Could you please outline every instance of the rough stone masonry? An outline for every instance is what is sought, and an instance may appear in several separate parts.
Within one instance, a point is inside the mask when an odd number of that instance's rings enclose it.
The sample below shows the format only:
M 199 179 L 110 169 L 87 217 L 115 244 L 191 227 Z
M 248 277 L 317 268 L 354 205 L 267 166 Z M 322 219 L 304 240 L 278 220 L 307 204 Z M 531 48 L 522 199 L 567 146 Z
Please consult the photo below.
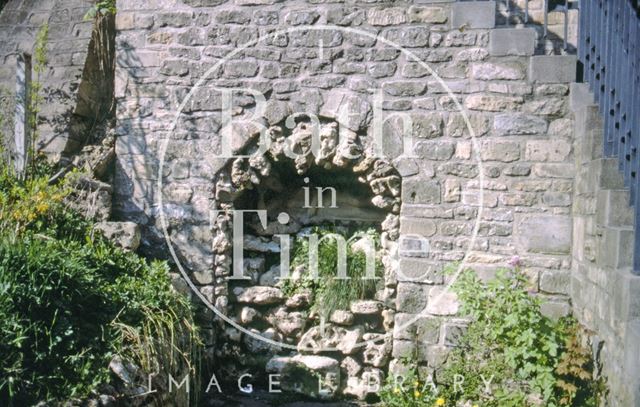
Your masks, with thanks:
M 161 194 L 171 242 L 202 293 L 213 303 L 225 304 L 236 300 L 214 272 L 222 260 L 213 252 L 215 234 L 210 222 L 210 210 L 220 204 L 216 193 L 220 173 L 230 162 L 222 158 L 223 89 L 237 89 L 232 100 L 234 120 L 253 118 L 264 128 L 282 121 L 289 113 L 302 112 L 331 120 L 333 108 L 347 112 L 348 119 L 338 120 L 341 134 L 352 134 L 366 144 L 375 138 L 376 124 L 381 125 L 387 160 L 402 178 L 398 252 L 413 245 L 413 234 L 428 237 L 431 251 L 418 257 L 398 255 L 398 266 L 404 276 L 419 275 L 430 269 L 429 281 L 398 280 L 387 288 L 391 322 L 386 329 L 390 365 L 374 366 L 363 360 L 353 360 L 357 367 L 345 370 L 344 382 L 359 383 L 364 372 L 378 367 L 396 369 L 398 359 L 417 351 L 426 370 L 436 369 L 465 322 L 456 318 L 456 296 L 446 294 L 440 303 L 432 302 L 444 289 L 448 277 L 442 274 L 443 265 L 463 261 L 486 277 L 518 255 L 534 289 L 548 297 L 544 312 L 558 317 L 569 312 L 568 294 L 571 260 L 573 181 L 573 120 L 568 108 L 569 82 L 575 81 L 575 58 L 533 56 L 537 32 L 530 28 L 494 28 L 493 10 L 483 14 L 446 2 L 424 1 L 409 2 L 387 1 L 372 2 L 243 0 L 118 1 L 116 90 L 117 108 L 116 171 L 114 209 L 118 217 L 143 225 L 142 248 L 150 253 L 165 252 L 157 197 Z M 422 315 L 410 330 L 393 329 L 417 314 Z M 414 156 L 407 156 L 401 147 L 408 138 L 413 143 Z M 257 113 L 258 93 L 265 96 L 266 110 Z M 160 158 L 164 151 L 161 191 L 158 181 Z M 377 105 L 383 114 L 381 122 L 373 123 Z M 470 133 L 459 104 L 468 118 L 475 137 Z M 193 94 L 176 115 L 188 92 Z M 476 231 L 478 236 L 470 248 L 471 238 Z

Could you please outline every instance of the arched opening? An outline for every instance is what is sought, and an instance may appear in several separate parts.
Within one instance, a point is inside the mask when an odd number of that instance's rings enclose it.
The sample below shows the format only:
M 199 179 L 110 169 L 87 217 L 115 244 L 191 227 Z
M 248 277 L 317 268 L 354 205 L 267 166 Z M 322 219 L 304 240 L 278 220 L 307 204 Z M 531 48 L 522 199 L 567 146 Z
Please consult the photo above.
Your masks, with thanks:
M 341 363 L 366 366 L 380 372 L 389 362 L 395 295 L 396 240 L 398 236 L 401 179 L 391 164 L 375 157 L 361 145 L 358 137 L 338 141 L 338 124 L 330 121 L 318 123 L 319 150 L 311 153 L 312 125 L 301 119 L 290 132 L 285 126 L 273 126 L 266 132 L 273 142 L 267 152 L 258 155 L 257 140 L 245 147 L 243 152 L 250 157 L 234 159 L 218 176 L 216 187 L 219 208 L 224 210 L 263 211 L 243 213 L 242 233 L 243 253 L 241 269 L 237 268 L 239 257 L 233 257 L 231 241 L 239 239 L 233 235 L 230 216 L 222 214 L 216 228 L 218 257 L 226 260 L 216 262 L 217 292 L 226 294 L 228 300 L 219 302 L 239 329 L 226 325 L 217 355 L 234 378 L 237 374 L 289 370 L 293 366 L 306 366 L 307 370 L 318 372 L 307 357 L 320 358 L 331 366 Z M 288 256 L 283 253 L 285 238 L 289 244 Z M 285 153 L 286 148 L 297 153 L 294 157 Z M 341 264 L 341 252 L 347 258 Z

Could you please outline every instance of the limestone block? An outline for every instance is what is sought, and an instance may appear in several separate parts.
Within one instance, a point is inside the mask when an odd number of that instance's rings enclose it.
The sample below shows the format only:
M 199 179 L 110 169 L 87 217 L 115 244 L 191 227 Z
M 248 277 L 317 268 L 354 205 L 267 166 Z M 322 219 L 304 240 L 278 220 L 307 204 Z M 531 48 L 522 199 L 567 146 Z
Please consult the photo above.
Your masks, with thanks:
M 444 280 L 444 276 L 442 273 L 441 266 L 437 263 L 425 259 L 415 258 L 401 258 L 399 268 L 397 272 L 397 280 L 400 282 L 409 282 L 427 284 L 441 284 Z
M 540 275 L 539 287 L 540 291 L 551 294 L 559 294 L 568 295 L 570 287 L 570 272 L 566 270 L 543 270 Z
M 428 300 L 428 304 L 426 310 L 429 314 L 442 316 L 453 315 L 457 314 L 460 305 L 457 296 L 454 292 L 450 291 L 443 287 L 435 287 L 429 291 Z
M 427 88 L 426 84 L 422 81 L 417 82 L 415 81 L 390 81 L 384 83 L 382 87 L 384 92 L 392 96 L 398 96 L 405 97 L 418 96 L 424 94 Z
M 539 56 L 532 56 L 530 60 L 529 71 L 529 80 L 533 82 L 544 83 L 571 83 L 576 81 L 576 73 L 577 57 L 574 55 L 562 55 L 546 56 L 541 55 Z
M 490 29 L 495 27 L 496 1 L 483 1 L 481 2 L 457 2 L 452 4 L 451 15 L 452 28 L 460 28 L 462 27 L 474 29 Z
M 440 203 L 441 199 L 440 183 L 437 181 L 426 181 L 418 179 L 404 179 L 402 185 L 402 199 L 404 203 L 427 204 L 435 204 Z
M 552 140 L 537 140 L 527 141 L 525 151 L 525 160 L 529 161 L 550 162 L 564 162 L 568 160 L 572 150 L 572 145 L 569 141 L 556 139 Z
M 523 97 L 504 96 L 488 95 L 476 94 L 467 97 L 465 101 L 465 107 L 472 110 L 487 111 L 491 111 L 498 112 L 503 111 L 516 110 L 524 101 Z
M 544 134 L 547 130 L 547 121 L 543 118 L 532 115 L 527 115 L 519 113 L 509 113 L 507 114 L 497 114 L 494 119 L 493 129 L 495 134 L 499 136 L 514 135 L 523 135 Z
M 447 10 L 443 7 L 414 6 L 411 6 L 408 11 L 409 22 L 427 23 L 430 24 L 441 24 L 446 23 L 448 19 L 448 15 Z
M 245 288 L 237 287 L 233 290 L 239 303 L 244 303 L 260 305 L 267 305 L 280 303 L 284 301 L 284 296 L 281 290 L 273 287 L 259 286 L 254 286 Z
M 385 8 L 372 8 L 367 11 L 367 20 L 370 25 L 375 26 L 385 26 L 402 24 L 407 21 L 406 8 L 402 7 L 387 7 Z
M 422 313 L 427 305 L 427 296 L 430 290 L 430 287 L 421 284 L 409 283 L 399 283 L 397 288 L 396 303 L 396 310 L 403 313 L 416 314 Z
M 471 77 L 475 79 L 487 81 L 496 80 L 514 80 L 523 79 L 525 76 L 524 68 L 520 65 L 516 63 L 477 63 L 471 65 L 470 69 Z
M 520 157 L 520 143 L 508 141 L 497 141 L 490 140 L 482 142 L 480 154 L 482 160 L 487 161 L 512 162 L 517 161 Z
M 117 245 L 128 250 L 134 251 L 140 246 L 141 236 L 139 225 L 133 222 L 117 222 L 105 221 L 94 224 L 94 229 L 98 231 L 106 238 L 113 241 Z
M 534 54 L 536 41 L 536 33 L 534 28 L 502 28 L 490 31 L 489 46 L 489 51 L 492 56 L 505 56 L 509 55 L 522 56 L 530 56 Z
M 429 36 L 430 32 L 427 27 L 415 26 L 410 27 L 394 28 L 385 29 L 381 34 L 385 39 L 402 47 L 426 47 L 429 43 Z
M 521 218 L 516 227 L 516 238 L 521 250 L 532 253 L 553 254 L 567 254 L 570 252 L 572 233 L 572 222 L 570 216 L 556 215 L 528 215 Z

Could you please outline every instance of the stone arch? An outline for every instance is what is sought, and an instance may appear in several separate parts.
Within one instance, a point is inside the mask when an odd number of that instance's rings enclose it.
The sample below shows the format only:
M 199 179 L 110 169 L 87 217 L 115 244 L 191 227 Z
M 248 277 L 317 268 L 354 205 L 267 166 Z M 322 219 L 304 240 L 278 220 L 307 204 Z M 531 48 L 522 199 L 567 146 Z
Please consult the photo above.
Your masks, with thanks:
M 230 159 L 215 175 L 214 204 L 217 216 L 212 225 L 215 281 L 213 290 L 216 294 L 214 305 L 225 314 L 230 314 L 230 299 L 241 295 L 246 297 L 261 296 L 260 301 L 277 303 L 286 301 L 276 298 L 281 294 L 266 287 L 259 293 L 251 288 L 244 291 L 230 292 L 229 277 L 232 273 L 232 220 L 228 211 L 235 209 L 235 203 L 242 194 L 260 187 L 274 176 L 274 167 L 282 163 L 290 163 L 300 177 L 318 168 L 329 172 L 336 171 L 349 174 L 370 191 L 371 205 L 384 213 L 380 218 L 381 242 L 380 253 L 384 272 L 381 283 L 373 298 L 359 302 L 352 307 L 351 312 L 357 315 L 368 315 L 379 320 L 379 329 L 365 329 L 346 327 L 330 321 L 323 328 L 322 336 L 328 335 L 330 341 L 341 340 L 348 336 L 347 340 L 361 343 L 356 350 L 346 348 L 340 357 L 354 361 L 358 359 L 381 378 L 383 374 L 381 369 L 387 366 L 391 356 L 392 334 L 395 303 L 398 242 L 399 234 L 402 178 L 390 160 L 375 156 L 372 144 L 367 138 L 367 126 L 359 124 L 356 131 L 332 117 L 321 116 L 317 118 L 306 114 L 295 114 L 268 127 L 262 136 L 255 134 L 236 150 L 243 156 Z M 301 333 L 296 344 L 299 353 L 322 353 L 305 346 L 318 334 L 316 326 Z M 275 341 L 284 340 L 282 331 L 270 327 L 258 334 Z M 240 342 L 240 335 L 232 328 L 226 327 L 226 338 Z M 269 344 L 260 344 L 249 338 L 258 353 L 270 349 Z M 230 352 L 228 341 L 222 341 L 221 353 Z M 268 140 L 268 148 L 261 147 L 260 140 Z M 296 307 L 289 307 L 295 318 L 299 318 L 295 312 Z M 236 319 L 242 324 L 242 315 L 235 315 Z M 291 315 L 282 315 L 286 319 Z

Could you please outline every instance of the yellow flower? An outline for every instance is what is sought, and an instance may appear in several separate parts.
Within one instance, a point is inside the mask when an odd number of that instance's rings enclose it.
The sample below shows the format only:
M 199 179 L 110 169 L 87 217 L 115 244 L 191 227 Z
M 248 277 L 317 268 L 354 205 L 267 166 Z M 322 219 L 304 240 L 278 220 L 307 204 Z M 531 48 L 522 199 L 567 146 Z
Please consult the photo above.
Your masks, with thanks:
M 420 392 L 416 390 L 415 392 L 414 390 L 414 397 L 416 398 L 420 397 L 421 393 Z
M 49 205 L 46 203 L 38 203 L 36 207 L 37 212 L 41 213 L 45 213 L 49 208 Z
M 436 401 L 436 406 L 444 406 L 445 404 L 445 399 L 443 398 L 438 398 Z
M 393 394 L 398 394 L 400 393 L 400 389 L 397 387 L 395 387 L 393 391 L 395 393 Z
M 417 381 L 415 381 L 414 384 L 414 386 L 417 386 L 415 387 L 419 386 L 420 383 Z

